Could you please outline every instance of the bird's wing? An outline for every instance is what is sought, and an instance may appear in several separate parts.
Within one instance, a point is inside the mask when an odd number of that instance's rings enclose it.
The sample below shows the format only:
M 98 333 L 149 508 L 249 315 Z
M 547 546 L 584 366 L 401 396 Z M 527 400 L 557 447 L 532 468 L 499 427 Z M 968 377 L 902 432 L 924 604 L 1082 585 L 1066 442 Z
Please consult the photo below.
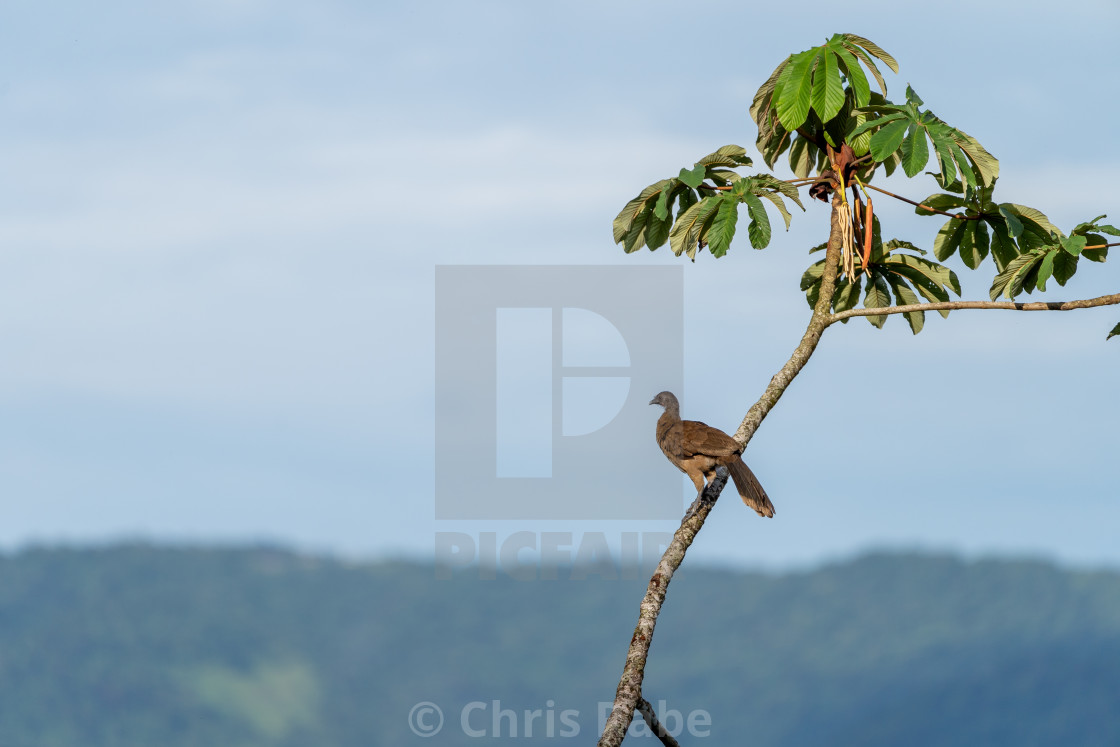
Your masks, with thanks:
M 682 450 L 689 456 L 700 454 L 715 457 L 731 456 L 741 453 L 742 447 L 733 439 L 725 433 L 702 422 L 696 421 L 683 421 Z

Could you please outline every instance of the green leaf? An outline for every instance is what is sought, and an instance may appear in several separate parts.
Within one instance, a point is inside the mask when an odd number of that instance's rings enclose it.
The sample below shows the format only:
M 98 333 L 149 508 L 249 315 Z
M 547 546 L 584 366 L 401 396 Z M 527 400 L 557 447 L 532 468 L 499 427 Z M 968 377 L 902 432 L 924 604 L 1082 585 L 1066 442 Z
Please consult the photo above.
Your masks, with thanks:
M 613 221 L 613 239 L 616 244 L 623 242 L 632 227 L 633 223 L 649 206 L 651 202 L 658 199 L 663 190 L 668 188 L 672 180 L 664 179 L 646 187 L 638 195 L 627 203 Z
M 975 251 L 979 253 L 982 258 L 987 257 L 989 251 L 990 239 L 986 223 L 980 220 L 973 220 L 974 242 Z
M 780 63 L 757 91 L 754 97 L 749 111 L 752 119 L 760 128 L 763 123 L 763 119 L 770 113 L 773 96 L 779 80 L 789 63 L 789 57 Z
M 877 67 L 867 56 L 865 49 L 877 58 L 883 61 L 891 70 L 897 74 L 898 66 L 894 58 L 872 42 L 862 37 L 852 34 L 844 34 L 842 37 L 847 48 L 864 62 L 872 72 L 880 86 L 883 96 L 887 94 L 886 85 Z
M 780 192 L 781 194 L 790 199 L 804 211 L 805 207 L 801 201 L 799 193 L 796 187 L 785 181 L 768 174 L 758 174 L 751 178 L 755 184 L 767 188 Z
M 733 143 L 722 147 L 698 160 L 695 166 L 735 168 L 741 166 L 750 166 L 752 161 L 746 154 L 746 149 Z M 694 187 L 698 185 L 689 185 Z
M 850 281 L 846 276 L 842 276 L 837 281 L 836 289 L 833 300 L 833 310 L 837 312 L 844 311 L 853 308 L 858 301 L 860 295 L 862 282 L 858 277 Z
M 769 244 L 771 237 L 771 228 L 768 216 L 763 205 L 756 195 L 748 193 L 742 197 L 747 206 L 751 221 L 748 225 L 748 233 L 752 246 L 757 249 L 763 249 Z
M 707 171 L 705 166 L 697 164 L 692 170 L 682 168 L 678 177 L 679 181 L 693 188 L 698 188 L 703 182 L 706 176 Z
M 808 290 L 814 284 L 820 282 L 823 271 L 825 260 L 822 259 L 808 267 L 801 278 L 800 287 L 801 290 Z
M 690 188 L 686 188 L 681 193 L 679 197 L 676 218 L 679 221 L 682 216 L 686 213 L 689 208 L 697 203 L 699 199 L 696 192 Z
M 972 188 L 976 188 L 978 183 L 973 165 L 956 142 L 949 140 L 947 146 L 959 171 L 962 181 Z
M 645 242 L 649 249 L 652 251 L 664 245 L 668 239 L 672 224 L 672 222 L 668 217 L 663 220 L 654 215 L 649 220 L 646 231 Z
M 812 98 L 812 107 L 816 112 L 822 123 L 826 123 L 833 119 L 840 111 L 845 101 L 843 86 L 840 79 L 836 56 L 833 51 L 825 49 L 820 52 L 813 77 Z
M 670 197 L 673 191 L 671 187 L 662 190 L 656 201 L 654 209 L 654 215 L 661 220 L 667 220 L 669 216 L 669 212 L 671 208 L 670 203 Z M 677 180 L 668 180 L 671 184 Z
M 1071 255 L 1064 251 L 1060 251 L 1055 255 L 1054 266 L 1054 278 L 1062 287 L 1075 274 L 1078 262 L 1078 257 Z
M 816 148 L 802 137 L 797 137 L 793 142 L 789 151 L 789 158 L 790 168 L 798 178 L 808 178 L 814 169 L 816 161 Z
M 932 303 L 937 302 L 944 302 L 949 300 L 949 294 L 943 287 L 932 281 L 925 275 L 915 268 L 892 262 L 884 266 L 890 272 L 905 278 L 926 300 Z M 943 318 L 949 315 L 949 310 L 943 309 L 937 311 Z
M 866 120 L 854 128 L 850 134 L 853 136 L 860 135 L 869 130 L 880 127 L 891 121 L 902 119 L 906 119 L 905 115 L 899 112 L 895 112 Z M 865 110 L 857 113 L 866 116 L 870 113 Z M 867 109 L 872 109 L 872 107 L 867 107 Z
M 1098 249 L 1086 248 L 1082 250 L 1081 256 L 1095 262 L 1103 262 L 1107 259 L 1108 247 L 1103 245 L 1108 243 L 1105 237 L 1099 234 L 1090 233 L 1085 235 L 1088 246 L 1101 246 Z
M 1043 230 L 1044 234 L 1055 234 L 1060 236 L 1064 235 L 1048 218 L 1045 214 L 1036 209 L 1025 206 L 1012 203 L 1002 203 L 1000 206 L 1000 213 L 1004 215 L 1004 207 L 1020 220 L 1025 219 L 1032 221 L 1039 226 Z M 1016 233 L 1015 235 L 1017 239 L 1020 234 Z
M 959 246 L 959 254 L 965 265 L 971 269 L 977 269 L 984 258 L 977 245 L 975 233 L 976 221 L 961 221 L 964 225 L 964 229 L 961 234 Z
M 925 258 L 917 257 L 913 257 L 913 264 L 920 268 L 936 282 L 942 286 L 952 290 L 959 297 L 962 292 L 960 283 L 956 273 L 946 266 Z
M 1034 271 L 1042 260 L 1046 250 L 1036 249 L 1019 255 L 1007 265 L 1007 267 L 996 276 L 990 289 L 990 296 L 993 301 L 1002 296 L 1012 299 L 1022 291 L 1029 275 Z
M 906 90 L 906 98 L 907 102 L 914 104 L 917 106 L 922 106 L 924 102 L 916 93 L 908 83 Z
M 634 219 L 622 242 L 625 253 L 632 253 L 641 247 L 645 242 L 645 235 L 649 220 L 652 216 L 652 207 L 647 206 L 638 217 Z
M 738 214 L 738 200 L 724 197 L 721 201 L 707 236 L 709 250 L 716 258 L 724 256 L 727 252 L 735 233 Z
M 1017 214 L 1010 208 L 1010 204 L 1006 204 L 999 205 L 999 213 L 1004 219 L 1011 235 L 1017 239 L 1023 233 L 1024 227 Z
M 866 123 L 868 115 L 864 112 L 854 112 L 849 118 L 850 127 L 844 138 L 848 143 L 857 157 L 861 157 L 869 152 L 871 135 L 869 131 L 864 131 L 858 134 L 852 134 L 858 129 Z
M 1006 220 L 993 216 L 985 216 L 984 220 L 990 225 L 992 237 L 991 246 L 992 256 L 997 268 L 997 272 L 1001 272 L 1011 260 L 1012 261 L 1019 252 L 1009 232 Z
M 906 305 L 919 303 L 917 296 L 901 277 L 894 275 L 887 275 L 886 280 L 894 294 L 897 305 Z M 904 314 L 912 331 L 916 335 L 921 331 L 924 325 L 924 311 L 912 311 Z
M 1087 244 L 1087 238 L 1083 235 L 1077 235 L 1079 236 L 1064 237 L 1060 239 L 1061 246 L 1070 254 L 1074 256 L 1079 256 Z
M 886 124 L 871 137 L 870 150 L 874 159 L 881 162 L 897 150 L 906 134 L 909 122 L 904 119 L 899 119 Z
M 947 211 L 956 208 L 964 207 L 966 203 L 962 196 L 956 195 L 940 193 L 935 193 L 921 201 L 921 205 L 926 206 L 934 210 Z M 936 213 L 919 206 L 915 208 L 915 213 L 919 215 L 934 215 Z
M 776 106 L 779 121 L 788 131 L 794 131 L 806 121 L 811 104 L 812 82 L 812 70 L 817 58 L 817 49 L 810 49 L 793 56 L 788 67 L 782 76 L 784 80 L 780 88 L 775 92 L 777 97 Z
M 886 307 L 890 305 L 890 299 L 888 286 L 882 276 L 877 275 L 868 279 L 864 302 L 864 307 L 869 309 Z M 865 317 L 874 327 L 881 328 L 887 319 L 885 314 Z
M 1047 280 L 1052 276 L 1053 272 L 1055 258 L 1059 250 L 1055 249 L 1046 253 L 1039 264 L 1036 283 L 1039 290 L 1044 292 L 1046 289 L 1045 285 Z
M 956 180 L 957 176 L 957 170 L 954 161 L 951 146 L 952 142 L 940 137 L 932 138 L 940 172 L 936 177 L 942 188 L 946 188 Z
M 700 237 L 704 227 L 711 222 L 722 200 L 720 195 L 704 197 L 690 207 L 678 217 L 670 232 L 669 239 L 671 248 L 675 255 L 679 256 L 684 253 L 691 258 L 695 257 Z
M 902 163 L 904 171 L 908 177 L 913 177 L 924 169 L 928 161 L 929 154 L 925 129 L 913 123 L 909 129 L 909 134 L 901 144 L 902 152 Z
M 762 191 L 759 196 L 767 199 L 773 203 L 782 215 L 785 223 L 786 231 L 790 228 L 792 217 L 781 198 L 777 193 L 766 191 Z
M 961 243 L 968 221 L 952 218 L 947 221 L 938 232 L 934 242 L 934 255 L 940 261 L 944 261 L 956 251 Z
M 954 143 L 968 156 L 985 186 L 992 184 L 999 175 L 999 165 L 998 160 L 984 149 L 976 139 L 957 129 L 950 127 Z
M 1106 340 L 1116 336 L 1120 335 L 1120 324 L 1117 324 L 1111 331 L 1106 338 Z
M 825 260 L 822 259 L 810 266 L 803 274 L 800 284 L 800 289 L 806 292 L 806 299 L 810 308 L 815 308 L 818 299 Z
M 870 85 L 856 57 L 844 47 L 836 47 L 836 52 L 840 66 L 848 82 L 853 94 L 856 107 L 863 107 L 869 103 L 870 93 Z
M 877 58 L 883 61 L 894 73 L 898 74 L 898 63 L 893 57 L 868 39 L 852 34 L 845 34 L 842 35 L 845 40 L 858 45 L 866 50 Z
M 845 48 L 858 58 L 868 69 L 875 78 L 884 97 L 887 95 L 887 88 L 884 80 L 880 72 L 874 62 L 864 50 L 857 45 L 849 43 L 845 45 Z

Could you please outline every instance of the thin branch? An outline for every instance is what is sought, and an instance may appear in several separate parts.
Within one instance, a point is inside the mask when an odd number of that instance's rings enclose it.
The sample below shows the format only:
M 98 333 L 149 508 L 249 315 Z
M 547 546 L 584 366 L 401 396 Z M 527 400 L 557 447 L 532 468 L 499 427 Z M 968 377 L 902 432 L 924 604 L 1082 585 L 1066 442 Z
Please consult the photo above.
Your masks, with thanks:
M 956 218 L 962 220 L 978 220 L 981 216 L 968 216 L 951 213 L 930 207 L 921 203 L 917 202 L 870 184 L 864 184 L 865 188 L 874 190 L 928 211 L 946 216 L 952 218 Z
M 651 704 L 643 697 L 638 704 L 638 708 L 651 732 L 658 738 L 665 747 L 681 747 L 677 741 L 664 727 L 658 720 L 655 712 Z
M 1064 311 L 1120 304 L 1120 293 L 1093 298 L 1064 302 L 1027 302 L 955 301 L 914 304 L 877 308 L 868 308 L 852 309 L 831 314 L 828 320 L 830 324 L 852 317 L 875 316 L 906 313 L 918 311 L 931 311 L 973 309 L 995 309 L 1029 311 Z

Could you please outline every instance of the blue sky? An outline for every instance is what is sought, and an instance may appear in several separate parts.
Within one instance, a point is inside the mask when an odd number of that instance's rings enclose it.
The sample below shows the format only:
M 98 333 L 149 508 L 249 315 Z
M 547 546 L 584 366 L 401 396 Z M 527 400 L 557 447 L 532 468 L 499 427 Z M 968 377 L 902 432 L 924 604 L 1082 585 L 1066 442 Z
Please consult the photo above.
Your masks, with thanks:
M 899 59 L 901 75 L 886 75 L 893 95 L 910 83 L 939 116 L 975 136 L 1002 161 L 998 198 L 1041 208 L 1063 228 L 1105 212 L 1120 221 L 1113 176 L 1120 167 L 1113 43 L 1120 12 L 1111 2 L 941 4 L 937 12 L 869 2 L 839 22 L 833 4 L 811 2 L 757 9 L 743 3 L 447 3 L 271 2 L 212 0 L 157 7 L 147 3 L 20 3 L 6 9 L 0 43 L 0 497 L 2 546 L 137 537 L 194 541 L 272 540 L 350 555 L 431 555 L 433 532 L 523 529 L 433 520 L 433 283 L 436 264 L 678 264 L 667 249 L 626 258 L 610 241 L 610 219 L 640 188 L 728 142 L 754 146 L 747 110 L 753 92 L 782 58 L 844 30 L 872 38 Z M 1120 341 L 1103 339 L 1120 315 L 1115 307 L 1068 314 L 957 313 L 913 338 L 899 318 L 878 332 L 860 320 L 832 331 L 751 444 L 747 455 L 778 507 L 779 519 L 763 524 L 731 500 L 721 502 L 693 551 L 706 562 L 759 566 L 800 565 L 884 545 L 1050 557 L 1078 564 L 1120 564 L 1120 471 L 1115 432 Z M 731 431 L 796 344 L 808 312 L 796 284 L 828 220 L 819 206 L 758 253 L 741 243 L 721 261 L 705 255 L 685 268 L 685 415 Z M 940 222 L 876 201 L 888 232 L 929 249 Z M 1087 269 L 1047 298 L 1087 297 L 1120 289 L 1116 260 Z M 672 531 L 665 521 L 529 525 L 533 531 Z M 962 275 L 966 298 L 986 298 L 991 264 Z M 936 190 L 932 179 L 891 180 L 894 189 L 917 199 Z M 624 488 L 627 475 L 603 474 L 604 491 Z

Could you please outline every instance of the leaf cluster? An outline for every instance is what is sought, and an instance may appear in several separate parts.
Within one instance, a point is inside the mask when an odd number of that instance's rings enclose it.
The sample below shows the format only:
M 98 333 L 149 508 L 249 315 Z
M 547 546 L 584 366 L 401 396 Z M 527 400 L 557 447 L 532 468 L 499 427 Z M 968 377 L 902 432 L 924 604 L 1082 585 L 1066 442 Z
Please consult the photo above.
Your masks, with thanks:
M 790 167 L 798 177 L 805 178 L 815 170 L 822 171 L 829 166 L 828 148 L 838 149 L 847 141 L 857 156 L 865 155 L 867 138 L 852 142 L 851 131 L 868 119 L 863 107 L 886 104 L 887 87 L 875 60 L 879 60 L 897 74 L 898 66 L 893 57 L 869 40 L 852 34 L 835 34 L 823 45 L 792 55 L 780 64 L 758 90 L 749 111 L 759 130 L 756 145 L 768 167 L 773 168 L 779 156 L 788 151 Z M 872 93 L 864 67 L 876 80 L 881 93 Z M 893 158 L 887 168 L 889 173 L 898 161 Z
M 896 238 L 883 243 L 878 216 L 872 218 L 872 244 L 868 263 L 857 265 L 853 276 L 842 275 L 838 278 L 831 310 L 838 312 L 854 308 L 862 296 L 864 309 L 883 308 L 893 304 L 904 305 L 920 303 L 919 295 L 929 302 L 941 302 L 950 300 L 950 291 L 960 297 L 961 289 L 958 277 L 951 269 L 926 257 L 926 252 L 907 241 Z M 815 307 L 819 297 L 825 260 L 821 259 L 810 266 L 802 276 L 801 287 L 811 308 Z M 924 326 L 925 315 L 922 310 L 904 313 L 913 334 L 919 333 Z M 887 315 L 873 315 L 865 317 L 874 327 L 881 328 L 887 319 Z M 813 248 L 811 252 L 823 250 L 828 244 L 823 244 Z M 950 312 L 941 309 L 940 314 L 946 318 Z
M 948 291 L 960 292 L 955 275 L 941 264 L 956 253 L 968 268 L 977 269 L 989 255 L 997 270 L 990 291 L 992 300 L 1045 289 L 1051 279 L 1064 286 L 1076 271 L 1081 257 L 1100 263 L 1107 257 L 1107 236 L 1119 236 L 1120 230 L 1101 222 L 1103 214 L 1063 234 L 1042 211 L 1016 203 L 994 201 L 993 192 L 999 176 L 999 161 L 973 137 L 935 116 L 909 85 L 903 103 L 891 102 L 878 63 L 898 73 L 896 59 L 874 43 L 855 34 L 835 34 L 822 45 L 789 56 L 778 65 L 756 93 L 749 111 L 758 128 L 757 147 L 769 169 L 785 153 L 797 179 L 788 182 L 767 174 L 742 175 L 737 169 L 753 166 L 742 147 L 728 144 L 680 171 L 678 176 L 648 185 L 614 219 L 614 239 L 629 254 L 644 245 L 653 250 L 668 243 L 675 254 L 693 258 L 706 246 L 714 257 L 725 256 L 736 233 L 740 205 L 747 206 L 749 242 L 756 250 L 769 246 L 772 229 L 765 202 L 778 209 L 789 229 L 791 217 L 785 198 L 805 210 L 796 189 L 812 179 L 810 195 L 827 200 L 827 193 L 837 191 L 846 209 L 852 210 L 846 196 L 848 186 L 865 188 L 881 165 L 888 176 L 898 169 L 914 178 L 934 161 L 937 171 L 926 171 L 942 189 L 920 203 L 917 214 L 949 216 L 935 236 L 932 261 L 918 248 L 897 239 L 882 243 L 875 214 L 871 254 L 838 280 L 834 309 L 850 308 L 862 298 L 865 308 L 881 308 L 893 297 L 900 304 L 948 300 Z M 818 263 L 806 271 L 801 286 L 812 300 L 820 285 Z M 922 326 L 924 317 L 916 312 L 907 317 L 915 334 Z M 886 317 L 870 316 L 871 323 L 881 327 Z M 858 204 L 851 217 L 862 222 Z M 880 90 L 871 91 L 871 77 Z M 1120 335 L 1119 324 L 1110 336 Z
M 780 213 L 788 230 L 792 217 L 783 198 L 788 198 L 804 211 L 804 206 L 795 187 L 768 174 L 742 175 L 733 169 L 753 164 L 740 145 L 726 145 L 697 161 L 691 169 L 682 168 L 678 176 L 652 183 L 626 204 L 613 223 L 614 242 L 622 244 L 625 251 L 630 254 L 645 245 L 652 251 L 668 242 L 673 252 L 694 259 L 697 251 L 706 247 L 716 258 L 726 255 L 736 231 L 739 205 L 746 205 L 749 217 L 747 231 L 751 245 L 757 249 L 765 248 L 771 240 L 772 228 L 763 200 L 770 202 Z
M 1010 202 L 996 203 L 993 199 L 994 185 L 971 189 L 958 181 L 949 186 L 957 193 L 937 193 L 926 198 L 916 210 L 919 215 L 933 215 L 935 211 L 957 210 L 940 228 L 934 242 L 934 254 L 940 262 L 957 253 L 968 268 L 977 269 L 986 257 L 991 256 L 997 272 L 990 289 L 990 298 L 995 300 L 1002 296 L 1012 299 L 1022 292 L 1045 291 L 1047 282 L 1052 278 L 1063 287 L 1076 271 L 1081 257 L 1097 262 L 1104 262 L 1108 252 L 1106 236 L 1120 236 L 1120 229 L 1099 222 L 1107 216 L 1103 215 L 1077 225 L 1067 235 L 1055 226 L 1045 214 L 1034 208 Z
M 992 185 L 999 174 L 998 160 L 985 150 L 976 139 L 942 121 L 931 112 L 918 108 L 925 102 L 907 85 L 905 103 L 901 105 L 886 103 L 867 106 L 860 112 L 874 115 L 854 127 L 850 134 L 854 140 L 870 133 L 867 149 L 875 162 L 884 162 L 894 157 L 898 158 L 905 174 L 911 178 L 922 172 L 929 161 L 931 144 L 940 169 L 934 176 L 943 189 L 957 181 L 958 177 L 971 187 Z

